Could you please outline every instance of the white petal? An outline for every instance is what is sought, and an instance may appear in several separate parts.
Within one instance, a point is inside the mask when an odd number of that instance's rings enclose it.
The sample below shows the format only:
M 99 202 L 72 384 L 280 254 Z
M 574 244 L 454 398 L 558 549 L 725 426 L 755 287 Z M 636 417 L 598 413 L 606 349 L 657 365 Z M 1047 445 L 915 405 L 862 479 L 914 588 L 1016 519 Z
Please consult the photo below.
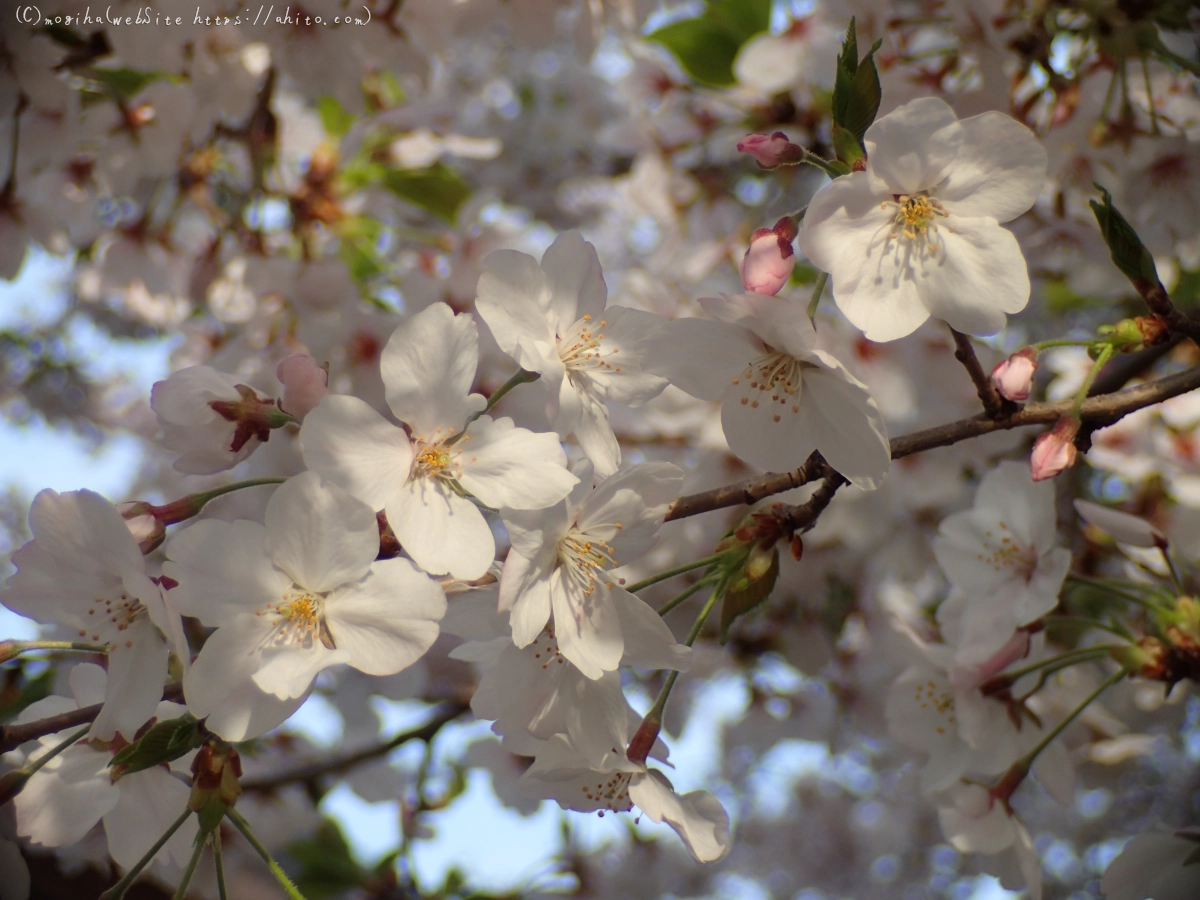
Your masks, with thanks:
M 128 740 L 132 740 L 141 726 L 153 715 L 162 695 L 168 667 L 168 646 L 162 635 L 149 619 L 137 619 L 123 634 L 125 641 L 113 647 L 108 656 L 108 677 L 104 706 L 94 722 L 89 736 L 109 741 L 118 731 Z
M 704 319 L 686 318 L 668 323 L 659 334 L 651 338 L 647 352 L 646 369 L 665 378 L 672 384 L 699 399 L 718 400 L 735 377 L 741 373 L 749 361 L 763 355 L 765 349 L 746 329 Z
M 1029 299 L 1030 287 L 1026 262 L 1014 235 L 989 218 L 967 219 L 954 217 L 936 231 L 940 245 L 935 254 L 917 259 L 913 276 L 922 302 L 929 312 L 963 333 L 979 335 L 994 334 L 1005 326 L 1005 313 L 1015 313 L 1023 310 Z
M 377 510 L 383 509 L 395 501 L 409 475 L 413 458 L 412 444 L 404 431 L 388 421 L 358 397 L 328 395 L 306 416 L 299 435 L 299 444 L 306 466 Z
M 324 592 L 363 577 L 379 552 L 379 533 L 375 515 L 371 507 L 332 483 L 323 483 L 318 472 L 309 471 L 291 478 L 276 490 L 267 505 L 265 516 L 268 549 L 275 564 L 289 575 L 299 585 L 311 591 Z
M 87 490 L 73 491 L 60 494 L 48 489 L 42 491 L 35 497 L 29 513 L 30 528 L 38 544 L 48 553 L 72 569 L 89 574 L 120 573 L 123 569 L 144 570 L 141 552 L 114 505 L 98 494 Z
M 654 822 L 666 821 L 681 837 L 693 857 L 700 862 L 713 862 L 723 857 L 730 848 L 729 821 L 726 811 L 714 796 L 704 791 L 694 791 L 682 796 L 676 794 L 664 776 L 655 770 L 649 770 L 645 774 L 635 775 L 629 785 L 629 796 L 639 809 Z
M 387 507 L 388 520 L 405 551 L 424 569 L 433 575 L 450 574 L 461 580 L 473 580 L 481 577 L 487 572 L 495 558 L 495 542 L 492 533 L 479 509 L 469 500 L 452 493 L 433 478 L 422 477 L 408 484 L 393 504 Z
M 604 671 L 612 671 L 618 668 L 623 652 L 623 641 L 620 618 L 605 586 L 597 583 L 590 595 L 564 575 L 564 567 L 560 566 L 552 575 L 551 592 L 555 632 L 561 654 L 590 679 L 600 678 Z
M 617 470 L 621 461 L 621 450 L 610 423 L 608 408 L 601 397 L 591 390 L 581 390 L 578 395 L 581 401 L 579 421 L 573 429 L 581 450 L 594 465 L 596 476 L 607 477 Z
M 811 358 L 817 342 L 816 332 L 804 305 L 779 297 L 749 292 L 737 295 L 722 294 L 719 298 L 701 298 L 699 302 L 706 312 L 723 321 L 749 329 L 765 344 L 800 359 Z
M 332 594 L 327 603 L 327 617 L 329 629 L 339 649 L 348 655 L 347 662 L 358 670 L 371 675 L 389 675 L 408 667 L 423 655 L 438 637 L 438 622 L 446 612 L 446 601 L 442 587 L 403 558 L 375 562 L 365 580 Z
M 1003 224 L 1031 208 L 1043 189 L 1047 166 L 1047 151 L 1031 130 L 1004 113 L 990 111 L 961 121 L 963 140 L 961 149 L 945 179 L 936 189 L 936 197 L 952 215 L 964 217 L 990 217 Z
M 102 816 L 118 803 L 118 789 L 111 781 L 106 770 L 110 757 L 85 745 L 75 745 L 60 754 L 53 767 L 44 768 L 32 776 L 14 800 L 18 834 L 30 838 L 33 843 L 50 847 L 68 847 L 80 842 Z
M 913 100 L 874 122 L 866 131 L 864 143 L 867 154 L 867 179 L 874 194 L 881 195 L 909 195 L 932 188 L 944 180 L 959 154 L 964 140 L 962 127 L 953 110 L 945 101 L 935 97 L 924 97 Z
M 670 504 L 678 495 L 683 483 L 684 472 L 674 464 L 658 461 L 627 466 L 606 479 L 585 495 L 576 514 L 577 529 L 589 537 L 604 540 L 612 546 L 619 566 L 628 563 L 645 553 L 655 538 Z
M 1083 520 L 1111 536 L 1119 542 L 1138 547 L 1154 547 L 1164 543 L 1166 539 L 1162 532 L 1145 520 L 1120 511 L 1101 506 L 1092 502 L 1076 499 L 1074 503 L 1075 509 Z
M 155 767 L 123 777 L 118 783 L 120 799 L 114 808 L 103 817 L 110 854 L 123 869 L 130 869 L 145 854 L 187 807 L 191 790 L 181 781 L 166 770 Z M 198 829 L 197 817 L 191 815 L 153 859 L 163 863 L 170 861 L 181 867 L 187 864 Z
M 801 465 L 816 447 L 818 435 L 805 418 L 807 370 L 798 391 L 790 397 L 790 402 L 779 403 L 771 399 L 772 395 L 752 386 L 749 378 L 742 376 L 737 384 L 730 384 L 722 397 L 721 422 L 730 450 L 748 463 L 770 472 L 787 472 Z
M 1075 804 L 1075 771 L 1065 744 L 1060 740 L 1054 740 L 1038 755 L 1033 765 L 1033 772 L 1039 782 L 1055 800 L 1069 808 Z
M 179 583 L 170 593 L 172 606 L 183 614 L 197 618 L 208 626 L 218 626 L 278 599 L 280 593 L 291 586 L 291 578 L 274 566 L 266 551 L 266 528 L 259 523 L 243 520 L 228 522 L 217 520 L 201 520 L 178 532 L 166 545 L 168 560 L 163 566 L 164 573 Z
M 518 553 L 510 553 L 502 577 L 502 593 L 508 583 L 514 586 L 510 609 L 510 624 L 513 643 L 519 648 L 526 647 L 536 639 L 546 627 L 551 615 L 551 590 L 553 567 L 537 567 Z
M 668 383 L 666 379 L 648 372 L 644 367 L 652 347 L 652 339 L 666 327 L 667 320 L 651 313 L 619 306 L 609 306 L 603 313 L 603 338 L 596 353 L 609 365 L 585 370 L 589 381 L 596 385 L 604 397 L 631 406 L 639 406 L 661 393 Z
M 673 634 L 662 618 L 646 603 L 622 588 L 611 588 L 609 594 L 618 612 L 624 643 L 622 665 L 648 669 L 670 669 L 686 672 L 692 663 L 692 652 L 690 647 L 677 643 Z
M 544 254 L 541 265 L 544 272 L 549 293 L 549 308 L 551 325 L 562 336 L 583 316 L 588 315 L 598 318 L 607 303 L 607 291 L 595 247 L 584 240 L 578 231 L 572 230 L 559 235 Z
M 835 180 L 821 189 L 810 204 L 797 239 L 799 245 L 812 264 L 831 275 L 834 299 L 847 318 L 872 341 L 891 341 L 910 334 L 928 318 L 929 313 L 918 294 L 916 282 L 898 238 L 890 237 L 895 213 L 881 206 L 881 200 L 891 198 L 872 192 L 864 173 L 853 173 Z
M 433 440 L 439 430 L 461 430 L 470 416 L 484 408 L 486 399 L 470 392 L 478 363 L 478 337 L 475 322 L 469 314 L 456 315 L 447 304 L 438 302 L 405 320 L 395 330 L 381 354 L 380 367 L 389 406 L 397 418 L 409 425 L 416 437 Z
M 824 366 L 804 372 L 804 391 L 801 401 L 803 421 L 811 427 L 816 437 L 816 446 L 830 465 L 854 485 L 865 490 L 873 490 L 880 484 L 890 468 L 891 452 L 885 424 L 877 405 L 868 388 L 856 379 L 835 359 L 822 351 L 815 351 Z
M 72 668 L 68 676 L 69 687 L 78 707 L 88 706 L 103 702 L 107 690 L 108 672 L 101 666 L 91 663 L 80 663 Z M 50 715 L 55 713 L 48 712 L 44 715 Z
M 474 422 L 462 446 L 462 486 L 488 506 L 495 508 L 542 509 L 562 501 L 579 480 L 567 470 L 565 455 L 556 436 L 550 433 L 537 433 L 515 426 L 510 418 L 493 419 L 485 415 Z
M 514 250 L 493 251 L 484 259 L 477 289 L 476 308 L 491 331 L 501 349 L 528 371 L 542 372 L 550 361 L 557 360 L 557 342 L 549 321 L 549 294 L 544 273 L 532 257 Z

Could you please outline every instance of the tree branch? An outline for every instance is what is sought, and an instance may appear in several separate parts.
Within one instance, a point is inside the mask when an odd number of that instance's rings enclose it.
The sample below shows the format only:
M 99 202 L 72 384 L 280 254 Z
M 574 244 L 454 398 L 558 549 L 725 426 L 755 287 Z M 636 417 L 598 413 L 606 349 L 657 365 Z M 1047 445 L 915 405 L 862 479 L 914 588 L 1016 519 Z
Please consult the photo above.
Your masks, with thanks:
M 956 344 L 955 357 L 965 368 L 975 386 L 977 394 L 987 415 L 993 419 L 999 419 L 1016 411 L 1016 405 L 1002 397 L 991 381 L 989 374 L 984 371 L 968 336 L 950 327 L 950 331 Z
M 275 775 L 242 781 L 241 786 L 244 791 L 266 792 L 290 783 L 308 783 L 327 775 L 342 772 L 359 764 L 385 755 L 410 740 L 429 741 L 447 724 L 460 716 L 469 709 L 469 705 L 459 702 L 446 702 L 437 707 L 430 721 L 420 727 L 400 734 L 386 742 L 344 755 L 316 761 Z
M 891 458 L 896 459 L 989 433 L 1032 425 L 1052 424 L 1071 410 L 1073 400 L 1027 404 L 1011 414 L 995 420 L 984 414 L 891 439 Z M 670 521 L 741 504 L 752 505 L 768 496 L 790 490 L 822 477 L 826 463 L 815 452 L 803 465 L 788 473 L 771 473 L 731 485 L 678 498 L 668 510 L 665 520 Z M 1082 421 L 1093 428 L 1103 428 L 1139 409 L 1156 404 L 1200 387 L 1200 366 L 1156 380 L 1085 400 L 1080 411 Z
M 101 711 L 103 704 L 96 704 L 27 723 L 0 726 L 0 753 L 7 752 L 28 741 L 94 721 Z M 183 699 L 182 683 L 173 681 L 164 687 L 162 700 L 178 701 Z

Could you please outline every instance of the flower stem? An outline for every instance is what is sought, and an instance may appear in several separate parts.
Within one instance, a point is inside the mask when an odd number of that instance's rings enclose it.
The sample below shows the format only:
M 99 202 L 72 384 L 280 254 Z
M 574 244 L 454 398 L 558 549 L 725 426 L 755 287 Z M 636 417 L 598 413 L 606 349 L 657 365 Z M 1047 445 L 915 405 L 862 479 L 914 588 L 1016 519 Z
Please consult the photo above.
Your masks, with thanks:
M 1047 674 L 1080 663 L 1100 659 L 1109 655 L 1109 651 L 1126 645 L 1110 644 L 1112 645 L 1097 645 L 1068 652 L 1053 658 L 1028 665 L 1009 672 L 1004 672 L 990 679 L 979 687 L 984 696 L 1009 688 L 1024 676 L 1040 670 L 1047 670 Z
M 62 651 L 74 651 L 94 653 L 108 653 L 108 647 L 104 645 L 80 642 L 58 641 L 5 641 L 0 643 L 0 662 L 6 662 L 25 652 L 39 650 Z
M 1113 586 L 1109 583 L 1098 579 L 1094 579 L 1069 572 L 1067 576 L 1067 581 L 1079 585 L 1091 587 L 1105 592 L 1113 596 L 1121 598 L 1140 606 L 1153 613 L 1161 613 L 1163 608 L 1151 600 Z
M 809 304 L 807 312 L 810 320 L 814 320 L 822 294 L 829 278 L 828 273 L 821 272 L 817 278 Z
M 1035 343 L 1031 345 L 1031 349 L 1040 352 L 1046 349 L 1055 347 L 1072 346 L 1080 346 L 1089 347 L 1094 345 L 1096 341 L 1088 339 L 1053 339 Z
M 164 525 L 170 525 L 198 515 L 205 505 L 217 497 L 245 488 L 264 485 L 282 484 L 287 479 L 283 477 L 261 477 L 232 483 L 206 491 L 194 493 L 162 506 L 151 507 L 151 514 Z
M 180 882 L 172 900 L 184 900 L 187 889 L 193 876 L 204 848 L 207 842 L 205 834 L 197 834 L 194 851 L 184 871 Z
M 1181 594 L 1186 593 L 1184 586 L 1179 573 L 1166 547 L 1160 546 L 1159 550 L 1168 568 L 1173 583 L 1177 591 Z
M 1131 634 L 1111 624 L 1082 616 L 1064 615 L 1047 615 L 1042 619 L 1048 625 L 1060 624 L 1065 625 L 1081 625 L 1106 631 L 1124 639 L 1132 641 Z
M 1113 344 L 1104 344 L 1101 348 L 1095 361 L 1079 389 L 1069 415 L 1076 420 L 1080 420 L 1080 410 L 1096 377 L 1112 355 L 1113 351 Z
M 219 827 L 211 831 L 212 837 L 212 846 L 216 876 L 219 900 L 228 900 L 227 889 L 222 855 L 220 830 Z
M 518 385 L 535 381 L 541 377 L 539 373 L 520 369 L 503 384 L 492 393 L 488 399 L 486 407 L 480 415 L 490 412 L 501 399 Z
M 713 582 L 712 578 L 706 578 L 698 581 L 686 589 L 681 593 L 658 609 L 657 611 L 660 616 L 664 616 L 670 612 L 692 595 Z
M 669 569 L 625 587 L 630 593 L 636 593 L 645 588 L 675 576 L 701 567 L 710 565 L 719 561 L 723 558 L 723 554 L 719 553 Z
M 192 814 L 191 808 L 186 808 L 181 815 L 131 869 L 111 888 L 101 894 L 98 900 L 120 900 L 132 884 L 159 851 Z
M 20 769 L 8 772 L 0 777 L 0 805 L 4 804 L 21 792 L 29 779 L 48 763 L 86 735 L 91 728 L 90 724 L 76 731 L 39 758 Z
M 254 835 L 246 819 L 232 807 L 226 810 L 226 815 L 264 861 L 280 885 L 292 900 L 305 900 L 304 896 L 292 882 L 267 850 Z
M 831 179 L 835 179 L 845 174 L 830 162 L 806 149 L 802 147 L 803 155 L 800 162 L 808 164 L 820 169 L 826 173 Z

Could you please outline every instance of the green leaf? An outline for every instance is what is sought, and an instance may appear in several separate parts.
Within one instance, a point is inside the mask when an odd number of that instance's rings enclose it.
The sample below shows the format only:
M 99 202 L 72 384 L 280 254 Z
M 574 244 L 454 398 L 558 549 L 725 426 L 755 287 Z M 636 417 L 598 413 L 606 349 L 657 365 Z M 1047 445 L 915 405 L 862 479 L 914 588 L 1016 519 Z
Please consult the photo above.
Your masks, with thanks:
M 382 230 L 382 225 L 377 219 L 363 216 L 348 220 L 341 224 L 338 231 L 340 256 L 355 281 L 361 283 L 385 271 L 386 267 L 376 251 L 377 243 Z
M 332 136 L 340 138 L 348 132 L 355 120 L 355 116 L 345 110 L 333 96 L 323 96 L 318 101 L 317 108 L 325 131 Z
M 857 162 L 865 159 L 865 152 L 859 138 L 850 130 L 840 125 L 835 124 L 832 129 L 832 141 L 835 151 L 838 160 L 852 167 Z
M 728 87 L 736 83 L 732 68 L 733 62 L 740 47 L 738 40 L 710 19 L 704 17 L 672 23 L 648 35 L 646 39 L 660 44 L 671 52 L 690 76 L 700 83 L 716 87 Z
M 792 285 L 800 286 L 814 284 L 819 276 L 820 272 L 814 267 L 806 263 L 797 263 L 793 269 L 790 279 Z
M 735 620 L 756 608 L 766 601 L 774 587 L 779 575 L 779 554 L 776 545 L 765 551 L 756 546 L 751 549 L 742 572 L 730 581 L 722 601 L 720 627 L 722 644 L 726 641 L 730 627 Z
M 1102 235 L 1109 249 L 1112 260 L 1119 270 L 1137 286 L 1139 282 L 1155 284 L 1159 281 L 1153 257 L 1149 250 L 1145 247 L 1134 229 L 1112 203 L 1111 193 L 1097 183 L 1093 184 L 1101 193 L 1101 201 L 1090 200 L 1089 204 L 1098 222 Z
M 86 47 L 89 42 L 73 28 L 59 24 L 51 24 L 46 26 L 41 30 L 55 42 L 64 47 L 74 49 Z
M 873 57 L 883 42 L 878 40 L 860 61 L 858 55 L 855 21 L 852 17 L 841 53 L 838 58 L 832 106 L 834 124 L 847 129 L 860 141 L 877 114 L 881 97 L 881 86 Z
M 108 91 L 110 95 L 122 101 L 131 100 L 147 86 L 161 80 L 176 80 L 176 77 L 166 72 L 138 70 L 126 67 L 119 68 L 92 68 L 86 77 Z
M 366 872 L 354 859 L 348 843 L 337 824 L 332 819 L 323 819 L 312 839 L 289 844 L 288 852 L 302 868 L 295 878 L 295 882 L 304 895 L 312 900 L 336 896 L 354 888 L 363 886 L 370 878 L 370 873 Z
M 709 0 L 705 16 L 737 41 L 739 47 L 755 35 L 770 30 L 771 0 Z
M 199 747 L 203 741 L 197 720 L 188 713 L 181 717 L 157 722 L 136 741 L 115 754 L 109 765 L 114 771 L 114 777 L 120 777 L 178 759 L 190 751 Z
M 471 190 L 456 171 L 439 162 L 425 169 L 389 169 L 381 180 L 384 186 L 401 198 L 453 224 L 462 204 L 470 196 Z

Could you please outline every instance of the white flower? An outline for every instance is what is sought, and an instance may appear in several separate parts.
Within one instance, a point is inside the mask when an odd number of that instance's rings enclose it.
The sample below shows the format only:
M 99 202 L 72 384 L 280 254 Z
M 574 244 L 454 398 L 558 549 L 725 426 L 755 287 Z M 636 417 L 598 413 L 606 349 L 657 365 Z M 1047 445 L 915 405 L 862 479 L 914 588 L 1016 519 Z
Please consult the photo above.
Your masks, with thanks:
M 696 398 L 722 401 L 722 425 L 731 450 L 746 461 L 767 471 L 784 472 L 800 466 L 814 450 L 819 450 L 829 464 L 855 485 L 868 490 L 877 487 L 890 467 L 890 448 L 883 419 L 869 391 L 832 356 L 815 347 L 816 334 L 803 306 L 775 297 L 750 293 L 701 299 L 703 308 L 722 322 L 692 318 L 675 320 L 657 340 L 653 369 Z
M 1192 829 L 1172 833 L 1150 832 L 1136 836 L 1126 844 L 1123 850 L 1108 866 L 1101 881 L 1101 889 L 1106 900 L 1145 900 L 1148 896 L 1158 900 L 1192 900 L 1200 895 L 1200 866 L 1196 857 L 1200 844 L 1200 834 Z
M 711 862 L 723 857 L 730 847 L 728 815 L 716 797 L 704 791 L 694 791 L 681 796 L 675 793 L 668 780 L 657 770 L 648 769 L 645 764 L 631 761 L 622 753 L 613 754 L 609 765 L 603 768 L 595 767 L 565 734 L 557 734 L 547 742 L 521 780 L 541 794 L 555 800 L 562 808 L 587 812 L 627 812 L 635 805 L 654 822 L 666 821 L 680 836 L 694 858 L 701 862 Z
M 910 334 L 932 314 L 965 334 L 992 334 L 1004 327 L 1006 314 L 1021 311 L 1028 302 L 1030 287 L 1026 263 L 1014 235 L 999 226 L 1028 210 L 1042 190 L 1047 164 L 1047 152 L 1031 131 L 1004 114 L 991 112 L 960 121 L 944 100 L 929 97 L 913 100 L 874 122 L 866 132 L 867 170 L 837 178 L 820 190 L 809 205 L 797 242 L 812 264 L 830 274 L 838 308 L 872 341 L 890 341 Z
M 238 382 L 237 378 L 207 366 L 192 366 L 175 372 L 166 380 L 155 383 L 151 391 L 151 405 L 164 432 L 161 443 L 168 449 L 181 454 L 174 464 L 175 470 L 188 474 L 211 474 L 232 468 L 252 454 L 270 436 L 270 426 L 263 418 L 263 408 L 268 407 L 274 412 L 274 400 Z
M 391 675 L 414 663 L 435 642 L 446 602 L 441 587 L 403 558 L 375 561 L 379 544 L 376 518 L 370 508 L 334 485 L 322 483 L 316 472 L 306 472 L 280 485 L 267 504 L 265 526 L 249 521 L 202 520 L 171 538 L 163 571 L 180 583 L 170 592 L 176 608 L 218 629 L 208 639 L 185 680 L 185 695 L 193 715 L 208 718 L 207 727 L 229 740 L 245 740 L 278 725 L 303 702 L 315 676 L 328 666 L 343 662 L 371 675 Z
M 1056 525 L 1053 484 L 1034 483 L 1025 464 L 1007 460 L 985 477 L 978 488 L 973 509 L 948 516 L 939 526 L 939 535 L 933 542 L 934 555 L 951 583 L 966 594 L 986 599 L 994 609 L 1008 610 L 1011 627 L 1001 630 L 1002 635 L 1042 617 L 1057 605 L 1059 592 L 1071 563 L 1069 550 L 1056 546 Z M 969 631 L 975 626 L 965 621 L 963 628 Z
M 477 326 L 468 314 L 455 315 L 445 303 L 435 303 L 398 326 L 381 355 L 381 369 L 389 407 L 412 433 L 395 426 L 357 397 L 329 395 L 305 417 L 299 439 L 306 465 L 376 510 L 382 509 L 405 551 L 426 571 L 469 581 L 486 573 L 496 554 L 493 534 L 477 505 L 462 494 L 464 490 L 491 508 L 542 509 L 562 500 L 578 480 L 566 470 L 564 453 L 556 436 L 515 427 L 511 419 L 479 416 L 461 434 L 468 420 L 487 405 L 483 396 L 469 393 L 478 361 Z
M 14 800 L 19 834 L 47 847 L 70 847 L 81 841 L 99 820 L 103 820 L 110 853 L 117 863 L 127 869 L 133 866 L 188 806 L 189 787 L 164 767 L 156 766 L 124 776 L 113 782 L 109 765 L 115 752 L 125 743 L 108 747 L 80 741 L 65 750 L 32 776 Z M 30 721 L 94 704 L 107 695 L 106 674 L 100 667 L 86 663 L 75 666 L 68 677 L 75 702 L 63 697 L 48 697 L 29 706 L 17 721 Z M 197 829 L 197 820 L 191 816 L 155 856 L 158 861 L 186 865 Z M 180 717 L 187 710 L 180 704 L 161 701 L 153 712 L 160 720 Z M 69 730 L 39 738 L 40 749 L 29 756 L 31 761 L 60 743 L 68 736 Z
M 1040 900 L 1042 895 L 1041 868 L 1031 837 L 1021 822 L 1013 816 L 1003 803 L 990 795 L 986 788 L 972 784 L 959 784 L 947 791 L 938 801 L 938 819 L 946 839 L 960 852 L 977 852 L 987 854 L 1008 854 L 1014 857 L 1019 874 L 1029 892 L 1029 900 Z M 1019 888 L 1019 882 L 1002 877 L 1002 884 L 1009 889 Z
M 515 646 L 507 616 L 496 611 L 496 591 L 484 589 L 451 601 L 442 630 L 469 639 L 450 653 L 451 657 L 471 661 L 480 667 L 480 679 L 470 704 L 477 718 L 494 720 L 492 730 L 503 737 L 503 745 L 510 753 L 535 757 L 546 741 L 559 733 L 565 734 L 595 766 L 605 767 L 612 753 L 624 753 L 624 742 L 641 720 L 624 698 L 620 675 L 615 671 L 604 672 L 598 679 L 588 678 L 562 655 L 552 624 L 522 649 Z M 691 648 L 677 644 L 666 627 L 654 627 L 647 617 L 645 622 L 623 618 L 632 634 L 620 663 L 646 669 L 667 668 L 685 671 L 690 663 Z
M 17 570 L 0 596 L 3 605 L 38 622 L 61 624 L 75 630 L 80 640 L 107 645 L 109 674 L 105 706 L 93 724 L 91 735 L 108 741 L 119 731 L 130 738 L 152 714 L 161 697 L 168 666 L 168 652 L 172 642 L 185 665 L 189 655 L 178 615 L 168 610 L 158 586 L 146 575 L 143 555 L 115 506 L 95 492 L 83 490 L 59 494 L 49 488 L 36 495 L 28 517 L 34 539 L 15 552 L 11 558 Z
M 618 585 L 607 571 L 649 550 L 669 504 L 677 495 L 683 479 L 683 471 L 668 462 L 656 462 L 626 467 L 593 487 L 589 471 L 566 500 L 550 509 L 535 512 L 503 511 L 512 546 L 500 578 L 499 610 L 511 612 L 512 639 L 517 647 L 526 647 L 540 637 L 553 613 L 553 633 L 558 651 L 590 679 L 617 668 L 628 646 L 631 652 L 661 660 L 669 658 L 676 641 L 654 610 Z
M 538 372 L 549 394 L 547 415 L 560 437 L 573 433 L 600 476 L 613 473 L 620 464 L 621 453 L 609 421 L 605 398 L 636 407 L 660 394 L 667 381 L 643 370 L 642 343 L 662 321 L 652 314 L 622 307 L 607 307 L 607 290 L 596 251 L 576 230 L 562 233 L 546 251 L 540 265 L 529 255 L 512 250 L 497 250 L 483 260 L 476 307 L 502 349 L 528 371 Z

